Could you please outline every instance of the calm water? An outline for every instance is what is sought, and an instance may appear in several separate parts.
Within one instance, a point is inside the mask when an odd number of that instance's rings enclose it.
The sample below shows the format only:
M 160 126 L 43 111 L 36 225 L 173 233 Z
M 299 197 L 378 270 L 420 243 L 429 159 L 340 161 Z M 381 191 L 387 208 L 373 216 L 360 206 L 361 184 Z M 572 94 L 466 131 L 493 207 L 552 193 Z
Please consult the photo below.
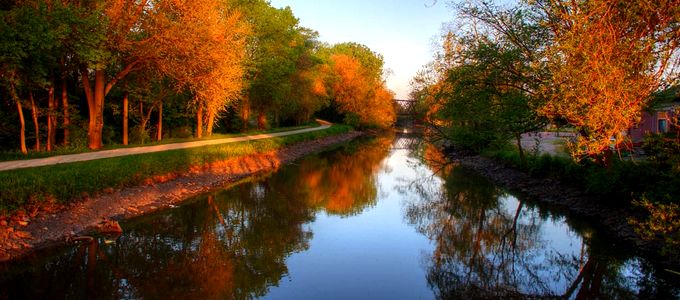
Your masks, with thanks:
M 180 207 L 122 223 L 125 234 L 116 238 L 99 237 L 95 243 L 72 246 L 2 268 L 0 275 L 0 298 L 86 299 L 90 298 L 205 299 L 400 299 L 528 297 L 605 298 L 679 298 L 678 278 L 666 271 L 656 269 L 644 259 L 609 241 L 583 221 L 569 219 L 547 208 L 516 197 L 468 171 L 445 163 L 433 148 L 421 147 L 416 151 L 405 149 L 415 139 L 382 137 L 356 142 L 341 148 L 305 158 L 274 173 L 218 192 L 196 198 Z

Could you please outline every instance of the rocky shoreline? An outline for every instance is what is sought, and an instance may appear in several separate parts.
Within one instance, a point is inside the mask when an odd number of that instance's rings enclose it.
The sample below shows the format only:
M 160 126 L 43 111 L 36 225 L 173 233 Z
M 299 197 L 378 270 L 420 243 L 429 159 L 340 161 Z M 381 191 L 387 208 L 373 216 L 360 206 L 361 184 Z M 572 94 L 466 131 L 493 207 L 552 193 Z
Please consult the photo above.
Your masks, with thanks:
M 584 217 L 594 222 L 608 235 L 631 246 L 645 256 L 650 258 L 659 263 L 676 269 L 680 266 L 680 262 L 659 255 L 661 246 L 659 242 L 644 240 L 638 235 L 628 221 L 631 217 L 640 216 L 640 212 L 630 208 L 610 207 L 605 204 L 599 199 L 571 186 L 562 183 L 556 180 L 543 178 L 536 178 L 492 159 L 474 155 L 464 155 L 449 152 L 448 157 L 460 165 L 476 172 L 498 185 L 512 191 L 517 192 L 532 199 L 558 208 L 580 217 Z
M 46 208 L 42 207 L 31 212 L 5 219 L 0 224 L 0 262 L 13 261 L 27 256 L 40 250 L 76 241 L 81 237 L 95 233 L 116 231 L 117 221 L 131 218 L 173 207 L 190 198 L 209 191 L 223 188 L 245 178 L 259 174 L 274 171 L 282 165 L 331 146 L 347 142 L 361 136 L 362 132 L 353 131 L 346 133 L 300 143 L 275 151 L 231 159 L 195 168 L 185 174 L 169 174 L 148 179 L 145 185 L 117 189 L 108 189 L 92 197 L 86 194 L 81 195 L 81 200 L 67 206 Z

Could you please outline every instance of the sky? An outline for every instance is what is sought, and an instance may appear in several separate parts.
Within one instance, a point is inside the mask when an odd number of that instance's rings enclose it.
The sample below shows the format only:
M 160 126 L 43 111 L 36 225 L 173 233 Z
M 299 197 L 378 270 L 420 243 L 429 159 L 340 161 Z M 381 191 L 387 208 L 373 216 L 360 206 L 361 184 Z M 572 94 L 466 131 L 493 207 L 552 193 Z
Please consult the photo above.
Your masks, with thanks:
M 363 44 L 384 57 L 385 67 L 391 70 L 392 74 L 387 77 L 387 86 L 396 93 L 396 99 L 408 99 L 409 82 L 420 68 L 432 60 L 433 50 L 433 43 L 441 33 L 442 25 L 453 20 L 454 14 L 448 7 L 445 0 L 375 0 L 271 0 L 271 5 L 278 8 L 289 6 L 302 25 L 320 33 L 320 41 L 332 44 L 344 42 L 355 42 Z

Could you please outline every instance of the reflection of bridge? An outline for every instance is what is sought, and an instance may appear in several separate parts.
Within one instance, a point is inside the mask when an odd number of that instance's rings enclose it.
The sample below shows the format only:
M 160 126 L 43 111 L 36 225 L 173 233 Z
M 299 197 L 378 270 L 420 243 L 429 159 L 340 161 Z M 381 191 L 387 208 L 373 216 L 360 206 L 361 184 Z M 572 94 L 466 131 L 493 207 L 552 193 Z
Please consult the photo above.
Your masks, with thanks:
M 392 145 L 391 150 L 415 150 L 420 144 L 423 141 L 420 134 L 413 132 L 407 133 L 403 133 L 399 132 L 396 133 L 394 141 Z

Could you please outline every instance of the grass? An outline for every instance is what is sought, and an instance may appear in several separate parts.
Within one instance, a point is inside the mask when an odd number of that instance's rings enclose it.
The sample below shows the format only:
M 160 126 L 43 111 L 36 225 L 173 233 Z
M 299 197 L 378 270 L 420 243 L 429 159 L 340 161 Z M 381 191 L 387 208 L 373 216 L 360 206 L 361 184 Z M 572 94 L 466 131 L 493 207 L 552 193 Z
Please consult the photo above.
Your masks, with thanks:
M 209 140 L 236 137 L 266 133 L 273 133 L 296 130 L 306 128 L 316 127 L 320 126 L 317 122 L 311 125 L 307 125 L 291 127 L 284 127 L 267 130 L 253 130 L 242 133 L 226 134 L 214 134 L 208 137 L 198 138 L 193 137 L 189 138 L 167 138 L 160 141 L 155 141 L 142 144 L 128 144 L 130 145 L 117 144 L 105 145 L 102 149 L 94 151 L 111 150 L 114 149 L 168 144 L 186 142 L 205 140 Z M 18 151 L 6 151 L 0 152 L 0 161 L 22 160 L 51 157 L 53 156 L 93 152 L 93 151 L 85 147 L 68 147 L 58 146 L 55 150 L 50 152 L 44 151 L 34 151 L 29 149 L 29 153 L 25 154 Z
M 628 204 L 631 200 L 640 198 L 646 195 L 658 201 L 663 201 L 667 198 L 674 202 L 680 194 L 680 179 L 671 172 L 667 172 L 660 170 L 648 162 L 635 162 L 627 160 L 613 160 L 611 166 L 605 168 L 585 160 L 577 164 L 569 157 L 545 155 L 528 155 L 526 165 L 522 165 L 517 150 L 501 150 L 484 152 L 483 155 L 494 159 L 514 168 L 522 170 L 537 178 L 553 178 L 583 189 L 590 194 L 599 197 L 604 201 L 617 204 Z
M 251 141 L 160 152 L 73 163 L 7 171 L 0 172 L 0 213 L 14 211 L 29 203 L 38 203 L 47 199 L 55 199 L 61 203 L 67 203 L 79 197 L 83 193 L 96 193 L 108 188 L 117 188 L 137 185 L 154 176 L 186 172 L 192 167 L 199 166 L 236 157 L 274 150 L 300 142 L 348 132 L 352 127 L 341 125 L 334 125 L 327 129 L 294 135 Z

